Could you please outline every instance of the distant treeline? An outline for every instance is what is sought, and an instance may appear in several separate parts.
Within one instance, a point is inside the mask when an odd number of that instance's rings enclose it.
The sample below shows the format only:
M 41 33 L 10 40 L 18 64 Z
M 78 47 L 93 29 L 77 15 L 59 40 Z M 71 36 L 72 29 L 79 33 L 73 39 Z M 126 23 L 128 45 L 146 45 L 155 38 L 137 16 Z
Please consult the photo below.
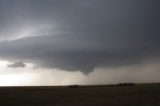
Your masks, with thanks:
M 117 86 L 135 86 L 137 84 L 133 83 L 121 83 L 117 84 Z
M 103 85 L 76 85 L 78 84 L 73 85 L 69 85 L 68 88 L 98 88 L 103 87 L 116 86 L 136 86 L 136 84 L 134 83 L 120 83 L 118 84 Z

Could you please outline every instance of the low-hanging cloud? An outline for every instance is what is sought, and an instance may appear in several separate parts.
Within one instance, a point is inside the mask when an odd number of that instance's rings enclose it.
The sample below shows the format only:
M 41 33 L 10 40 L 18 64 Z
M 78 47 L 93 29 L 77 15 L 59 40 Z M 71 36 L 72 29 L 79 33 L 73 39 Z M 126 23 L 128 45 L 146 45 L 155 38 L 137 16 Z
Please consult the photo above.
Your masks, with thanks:
M 137 46 L 131 41 L 127 39 L 122 39 L 118 41 L 116 40 L 118 39 L 109 39 L 113 37 L 109 37 L 104 35 L 98 35 L 98 39 L 96 39 L 97 35 L 81 35 L 77 36 L 71 34 L 69 35 L 56 35 L 32 37 L 25 38 L 17 40 L 5 42 L 2 42 L 0 46 L 0 55 L 2 58 L 7 59 L 13 61 L 19 61 L 21 60 L 34 63 L 42 67 L 56 68 L 65 70 L 70 71 L 77 71 L 79 70 L 85 73 L 88 73 L 94 70 L 94 68 L 99 67 L 113 67 L 131 64 L 135 64 L 143 62 L 145 58 L 150 58 L 154 60 L 159 60 L 159 51 L 158 46 L 151 42 L 149 44 L 148 41 L 138 42 Z M 147 43 L 144 46 L 143 43 Z
M 16 63 L 9 64 L 8 67 L 13 68 L 23 68 L 27 65 L 22 62 L 14 62 Z

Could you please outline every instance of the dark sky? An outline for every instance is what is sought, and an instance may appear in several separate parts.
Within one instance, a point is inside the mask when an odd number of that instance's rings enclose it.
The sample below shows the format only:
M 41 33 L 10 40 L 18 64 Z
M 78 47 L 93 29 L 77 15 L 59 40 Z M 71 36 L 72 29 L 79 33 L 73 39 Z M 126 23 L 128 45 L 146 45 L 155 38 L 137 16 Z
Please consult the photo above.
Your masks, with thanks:
M 0 58 L 9 61 L 16 62 L 10 66 L 17 67 L 20 62 L 20 67 L 25 67 L 25 62 L 30 62 L 42 68 L 44 67 L 61 69 L 67 71 L 80 71 L 84 73 L 90 73 L 96 68 L 118 67 L 144 63 L 143 62 L 147 59 L 157 63 L 160 59 L 160 11 L 160 0 L 0 0 Z

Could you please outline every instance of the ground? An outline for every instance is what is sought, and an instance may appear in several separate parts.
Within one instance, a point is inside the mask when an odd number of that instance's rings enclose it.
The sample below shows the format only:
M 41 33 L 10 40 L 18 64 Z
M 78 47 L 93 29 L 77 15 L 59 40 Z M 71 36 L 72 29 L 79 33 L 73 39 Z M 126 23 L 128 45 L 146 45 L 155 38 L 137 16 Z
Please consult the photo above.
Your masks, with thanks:
M 51 106 L 100 106 L 160 106 L 160 84 L 138 84 L 135 86 L 91 86 L 77 88 L 59 87 L 0 87 L 0 106 Z

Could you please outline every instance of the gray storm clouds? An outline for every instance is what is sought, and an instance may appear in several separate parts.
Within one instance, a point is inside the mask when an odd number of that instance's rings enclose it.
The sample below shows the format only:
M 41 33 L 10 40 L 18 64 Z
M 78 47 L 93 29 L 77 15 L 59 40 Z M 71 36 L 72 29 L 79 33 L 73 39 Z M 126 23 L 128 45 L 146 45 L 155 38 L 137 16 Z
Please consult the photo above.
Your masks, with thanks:
M 66 0 L 16 0 L 12 1 L 6 0 L 1 0 L 0 7 L 0 17 L 1 15 L 0 23 L 2 23 L 0 26 L 0 38 L 2 39 L 0 45 L 0 57 L 7 60 L 14 61 L 23 61 L 32 62 L 42 67 L 46 67 L 55 68 L 61 69 L 69 71 L 75 71 L 79 70 L 85 73 L 91 72 L 94 68 L 99 67 L 114 67 L 132 64 L 137 64 L 142 62 L 146 59 L 151 58 L 156 61 L 159 60 L 160 45 L 159 41 L 160 37 L 160 25 L 159 0 L 120 0 Z M 23 33 L 31 29 L 31 32 L 23 38 L 15 40 L 8 40 L 18 36 L 23 36 Z
M 9 64 L 8 67 L 15 68 L 24 68 L 26 65 L 22 62 L 14 62 L 16 63 Z

